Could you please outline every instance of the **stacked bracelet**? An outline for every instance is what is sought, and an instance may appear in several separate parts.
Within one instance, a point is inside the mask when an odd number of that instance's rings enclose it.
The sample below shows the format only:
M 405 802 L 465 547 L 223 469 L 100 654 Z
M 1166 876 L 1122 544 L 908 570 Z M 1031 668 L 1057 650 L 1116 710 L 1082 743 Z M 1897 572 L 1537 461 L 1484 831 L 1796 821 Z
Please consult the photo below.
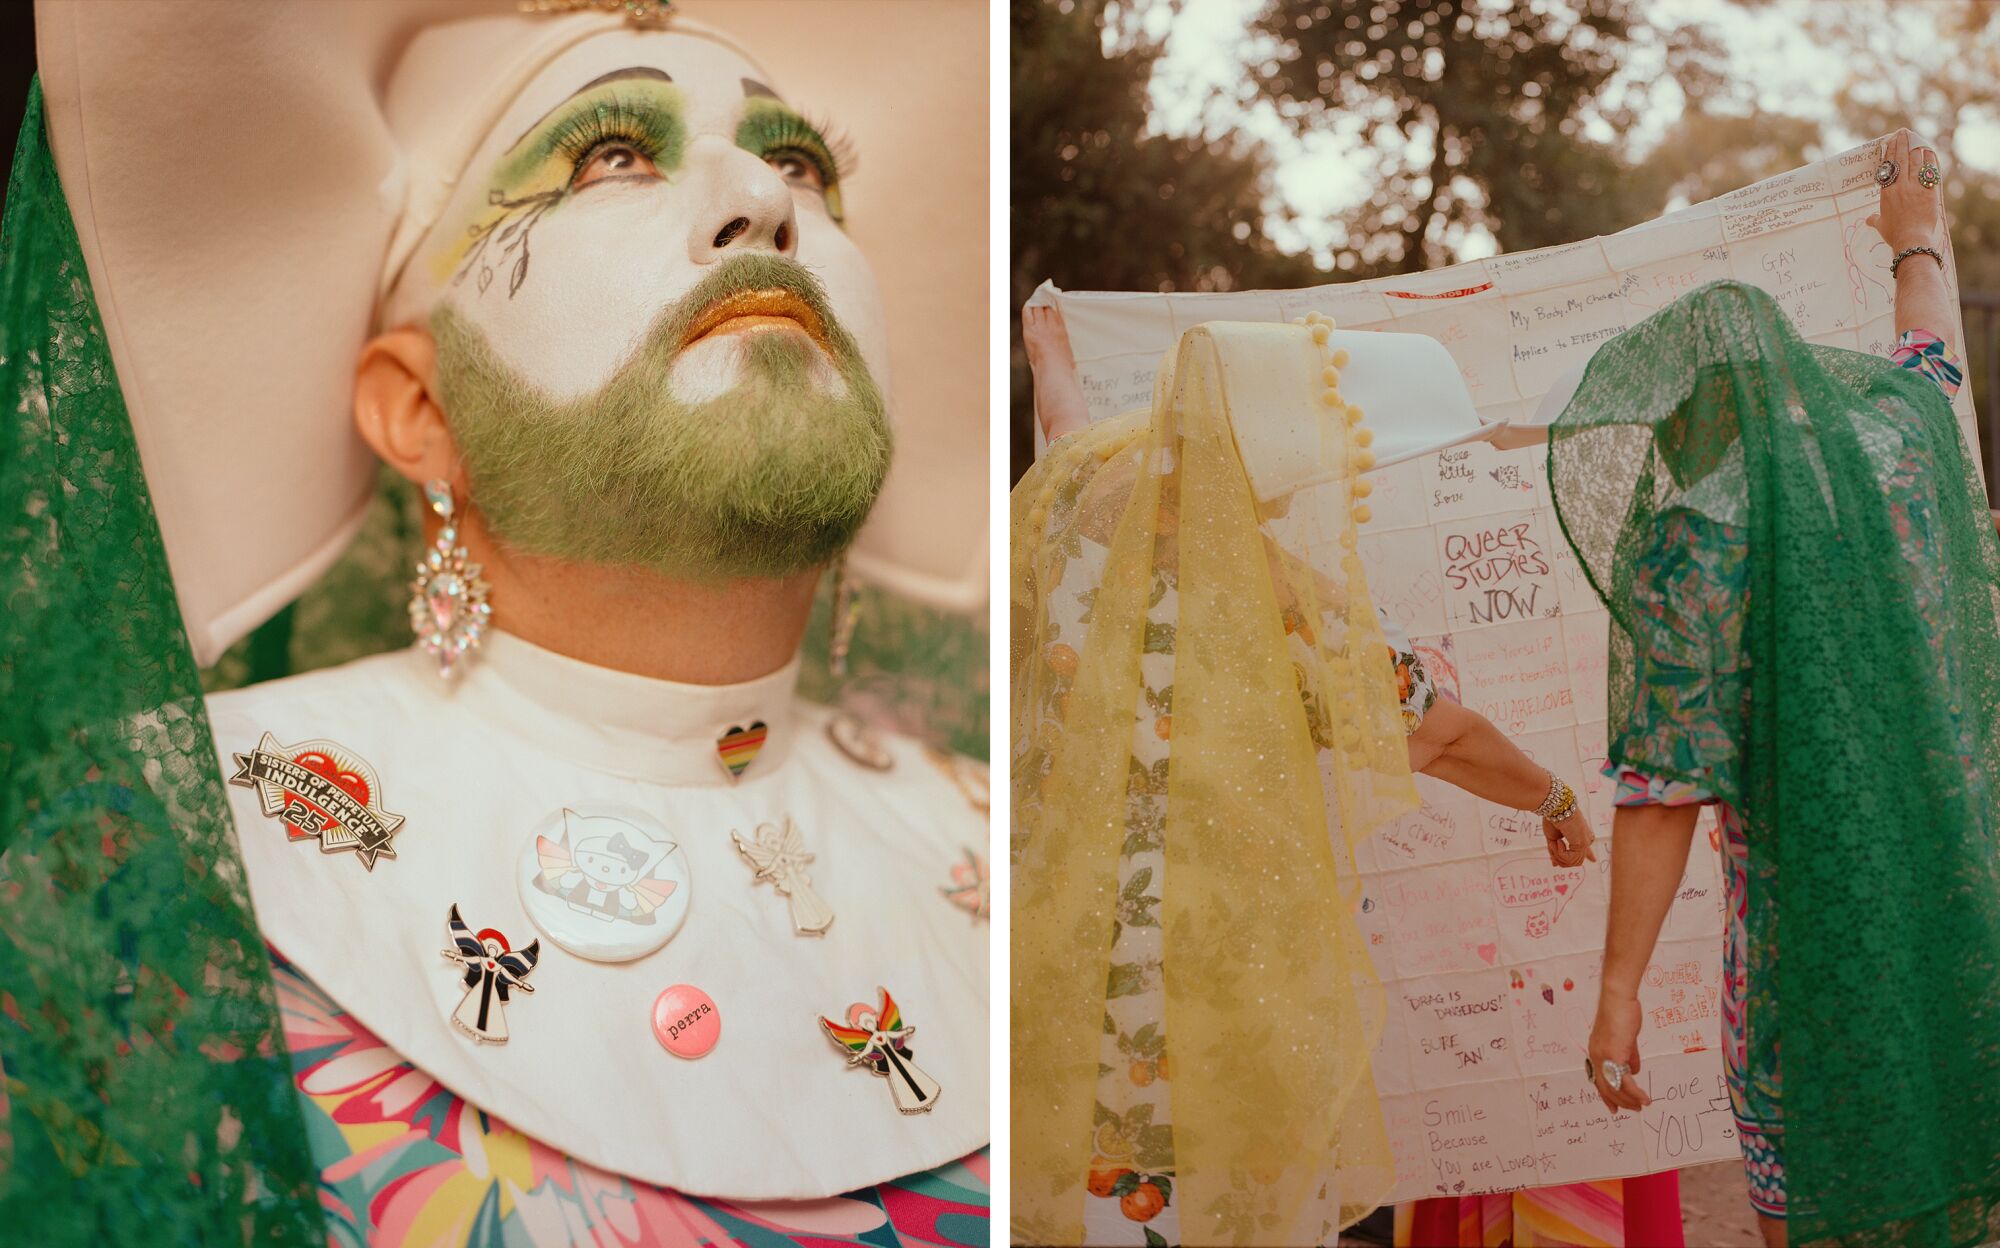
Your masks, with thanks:
M 1915 255 L 1922 254 L 1928 255 L 1934 259 L 1942 270 L 1945 266 L 1945 260 L 1941 253 L 1934 248 L 1927 246 L 1917 246 L 1904 249 L 1896 254 L 1891 263 L 1891 270 L 1892 280 L 1896 277 L 1900 264 L 1905 260 Z
M 1569 817 L 1576 809 L 1576 796 L 1571 787 L 1551 772 L 1549 791 L 1541 803 L 1532 813 L 1544 819 L 1558 822 Z

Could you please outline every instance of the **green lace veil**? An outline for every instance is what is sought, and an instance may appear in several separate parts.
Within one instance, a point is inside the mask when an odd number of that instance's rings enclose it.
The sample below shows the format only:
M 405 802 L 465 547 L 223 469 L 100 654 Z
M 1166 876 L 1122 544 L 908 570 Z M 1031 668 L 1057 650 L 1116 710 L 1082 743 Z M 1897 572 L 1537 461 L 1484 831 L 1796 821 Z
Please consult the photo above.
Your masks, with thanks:
M 1762 290 L 1724 281 L 1693 292 L 1602 347 L 1548 439 L 1551 488 L 1566 536 L 1612 616 L 1608 733 L 1614 758 L 1657 775 L 1708 785 L 1741 813 L 1749 854 L 1750 906 L 1776 908 L 1776 1010 L 1751 1003 L 1750 1044 L 1782 1022 L 1782 1101 L 1790 1242 L 1963 1246 L 1986 1241 L 2000 1192 L 2000 823 L 2000 552 L 1979 481 L 1949 405 L 1933 382 L 1878 357 L 1805 343 Z M 1651 734 L 1629 731 L 1637 702 L 1634 647 L 1653 625 L 1634 576 L 1672 509 L 1690 508 L 1720 523 L 1678 531 L 1741 546 L 1748 575 L 1739 653 L 1712 653 L 1715 671 L 1747 670 L 1746 696 L 1719 711 L 1720 739 L 1696 743 L 1695 756 L 1733 755 L 1733 764 L 1703 775 Z
M 34 86 L 20 135 L 0 231 L 0 498 L 0 1071 L 0 1225 L 8 1242 L 34 1245 L 324 1243 L 311 1163 L 275 1008 L 269 962 L 252 915 L 200 689 L 124 404 L 75 232 L 43 131 L 40 84 Z

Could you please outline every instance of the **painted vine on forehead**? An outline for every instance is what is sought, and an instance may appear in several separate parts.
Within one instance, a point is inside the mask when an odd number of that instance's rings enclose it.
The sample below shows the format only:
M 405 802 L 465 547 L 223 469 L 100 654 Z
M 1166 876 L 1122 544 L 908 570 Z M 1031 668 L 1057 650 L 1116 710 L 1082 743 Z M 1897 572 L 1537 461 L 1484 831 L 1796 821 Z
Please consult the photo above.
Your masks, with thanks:
M 576 176 L 601 150 L 622 145 L 646 157 L 663 175 L 679 167 L 688 141 L 680 91 L 656 71 L 629 70 L 590 84 L 527 131 L 496 164 L 487 202 L 500 212 L 467 227 L 464 255 L 455 266 L 454 286 L 476 272 L 478 292 L 485 293 L 500 266 L 509 269 L 507 291 L 510 299 L 525 281 L 531 262 L 531 233 L 541 217 L 574 194 Z M 630 80 L 643 72 L 647 80 Z

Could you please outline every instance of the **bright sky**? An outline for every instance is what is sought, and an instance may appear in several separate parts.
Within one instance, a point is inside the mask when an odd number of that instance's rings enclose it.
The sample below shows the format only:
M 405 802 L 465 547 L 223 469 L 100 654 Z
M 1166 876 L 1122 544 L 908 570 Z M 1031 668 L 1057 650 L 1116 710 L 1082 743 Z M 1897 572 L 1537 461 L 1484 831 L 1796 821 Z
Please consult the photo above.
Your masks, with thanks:
M 1217 129 L 1222 119 L 1262 141 L 1275 155 L 1276 192 L 1301 218 L 1297 227 L 1273 226 L 1276 242 L 1289 251 L 1310 250 L 1325 264 L 1340 233 L 1335 220 L 1366 195 L 1368 170 L 1350 157 L 1359 136 L 1359 122 L 1299 138 L 1264 101 L 1246 107 L 1232 101 L 1243 81 L 1247 24 L 1264 0 L 1188 0 L 1177 20 L 1156 3 L 1140 10 L 1150 31 L 1168 33 L 1168 46 L 1152 84 L 1155 122 L 1164 131 L 1182 133 L 1200 129 L 1205 108 Z M 1802 32 L 1801 15 L 1808 0 L 1781 0 L 1750 11 L 1724 0 L 1654 0 L 1648 11 L 1661 28 L 1701 23 L 1718 32 L 1731 55 L 1733 86 L 1752 91 L 1765 110 L 1826 119 L 1831 152 L 1873 136 L 1846 133 L 1833 124 L 1832 92 L 1847 76 L 1840 58 L 1815 44 Z M 1640 151 L 1657 142 L 1679 115 L 1684 101 L 1677 87 L 1667 83 L 1652 88 L 1641 127 L 1633 137 Z M 2000 173 L 2000 117 L 1960 128 L 1960 160 Z M 1490 235 L 1480 231 L 1455 243 L 1462 259 L 1490 254 L 1497 249 Z M 1657 58 L 1649 56 L 1624 71 L 1636 81 L 1648 81 L 1659 71 Z M 1215 102 L 1217 91 L 1231 98 Z

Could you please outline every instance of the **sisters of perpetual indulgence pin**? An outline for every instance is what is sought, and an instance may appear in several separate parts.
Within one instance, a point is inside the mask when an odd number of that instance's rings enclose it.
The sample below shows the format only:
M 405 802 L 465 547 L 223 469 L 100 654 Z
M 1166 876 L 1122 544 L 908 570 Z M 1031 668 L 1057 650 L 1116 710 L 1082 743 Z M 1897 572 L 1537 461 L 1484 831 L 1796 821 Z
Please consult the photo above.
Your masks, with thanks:
M 549 813 L 531 833 L 517 863 L 517 884 L 521 900 L 537 930 L 563 949 L 583 958 L 604 962 L 627 962 L 658 950 L 677 934 L 689 910 L 692 882 L 687 854 L 659 821 L 640 810 L 602 803 L 580 803 Z
M 881 999 L 879 1007 L 860 1002 L 849 1006 L 844 1024 L 820 1015 L 818 1022 L 831 1041 L 846 1053 L 849 1066 L 864 1065 L 873 1073 L 887 1080 L 896 1109 L 907 1115 L 931 1111 L 940 1093 L 940 1085 L 914 1064 L 910 1040 L 916 1028 L 903 1024 L 898 1007 L 886 988 L 878 988 Z
M 448 936 L 453 946 L 442 951 L 445 958 L 461 967 L 465 994 L 450 1018 L 452 1024 L 481 1043 L 504 1044 L 510 1037 L 503 1010 L 513 992 L 533 993 L 534 988 L 525 981 L 538 962 L 539 940 L 515 952 L 502 932 L 489 928 L 474 933 L 462 918 L 455 902 L 448 913 Z
M 282 745 L 267 731 L 253 752 L 232 754 L 238 770 L 228 783 L 258 792 L 262 815 L 279 820 L 292 841 L 317 840 L 322 853 L 354 852 L 365 868 L 371 871 L 378 857 L 395 858 L 392 840 L 406 817 L 386 811 L 381 802 L 381 784 L 373 768 L 340 744 L 316 739 L 289 746 Z

